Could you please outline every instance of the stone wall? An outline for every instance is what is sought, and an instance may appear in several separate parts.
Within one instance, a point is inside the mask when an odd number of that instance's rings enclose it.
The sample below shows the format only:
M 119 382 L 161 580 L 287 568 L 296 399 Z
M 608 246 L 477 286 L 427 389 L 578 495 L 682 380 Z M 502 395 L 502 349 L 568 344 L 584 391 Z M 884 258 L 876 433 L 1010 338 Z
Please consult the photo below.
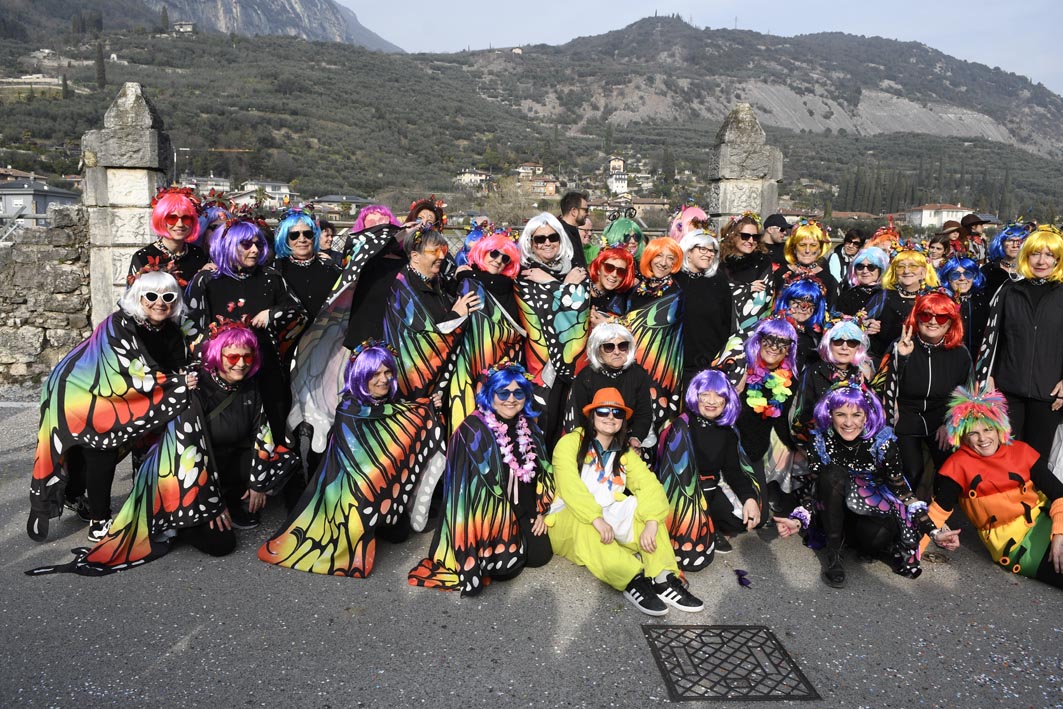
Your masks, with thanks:
M 52 209 L 51 227 L 19 230 L 0 249 L 0 352 L 0 385 L 30 386 L 39 383 L 63 356 L 90 334 L 90 279 L 88 221 L 86 209 L 80 205 Z

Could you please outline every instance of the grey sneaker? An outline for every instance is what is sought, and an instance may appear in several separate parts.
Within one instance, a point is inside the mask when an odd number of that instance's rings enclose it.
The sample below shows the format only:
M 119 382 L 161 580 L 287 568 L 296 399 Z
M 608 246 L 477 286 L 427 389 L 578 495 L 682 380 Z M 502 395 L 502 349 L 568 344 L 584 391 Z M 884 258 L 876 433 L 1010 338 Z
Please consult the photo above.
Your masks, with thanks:
M 668 608 L 655 591 L 652 582 L 640 573 L 630 581 L 623 595 L 642 613 L 652 616 L 662 616 L 668 614 Z

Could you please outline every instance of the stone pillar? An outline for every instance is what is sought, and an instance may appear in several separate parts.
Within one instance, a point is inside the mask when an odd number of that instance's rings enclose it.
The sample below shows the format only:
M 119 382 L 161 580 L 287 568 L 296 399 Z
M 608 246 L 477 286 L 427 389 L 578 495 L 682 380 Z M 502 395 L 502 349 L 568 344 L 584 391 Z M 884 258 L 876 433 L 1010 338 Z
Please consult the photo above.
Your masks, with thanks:
M 150 228 L 150 202 L 160 185 L 164 185 L 172 162 L 172 147 L 156 109 L 144 95 L 140 84 L 129 82 L 124 85 L 104 116 L 104 129 L 88 131 L 82 138 L 82 158 L 85 166 L 83 202 L 88 211 L 90 250 L 92 322 L 96 325 L 116 308 L 115 303 L 125 286 L 125 279 L 131 254 L 156 238 Z
M 766 135 L 749 103 L 738 103 L 732 110 L 717 133 L 715 144 L 710 152 L 709 191 L 705 206 L 706 212 L 731 216 L 738 215 L 749 209 L 764 217 L 778 210 L 778 183 L 782 178 L 782 154 L 779 148 L 766 144 Z

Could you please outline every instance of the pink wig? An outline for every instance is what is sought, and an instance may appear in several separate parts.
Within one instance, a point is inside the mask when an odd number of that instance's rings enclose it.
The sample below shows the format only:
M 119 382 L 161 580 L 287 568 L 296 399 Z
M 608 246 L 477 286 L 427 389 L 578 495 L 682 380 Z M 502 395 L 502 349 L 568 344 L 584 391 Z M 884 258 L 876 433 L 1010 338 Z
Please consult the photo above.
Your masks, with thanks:
M 168 233 L 165 220 L 168 215 L 175 214 L 182 216 L 187 215 L 193 217 L 193 224 L 190 232 L 185 241 L 192 243 L 196 241 L 200 232 L 199 215 L 195 203 L 185 195 L 172 193 L 168 193 L 160 196 L 152 211 L 150 219 L 151 228 L 158 237 L 167 237 Z
M 350 230 L 350 234 L 356 234 L 365 230 L 365 218 L 370 215 L 377 214 L 387 217 L 388 223 L 396 227 L 400 226 L 397 219 L 389 208 L 383 205 L 368 205 L 360 210 L 358 216 Z
M 668 236 L 677 241 L 679 241 L 687 232 L 691 230 L 691 223 L 694 219 L 704 222 L 708 220 L 707 214 L 700 207 L 694 206 L 689 206 L 682 209 L 679 215 L 674 218 L 670 226 Z
M 238 325 L 234 327 L 229 327 L 207 341 L 204 350 L 202 362 L 203 369 L 209 372 L 215 372 L 220 370 L 223 350 L 230 347 L 240 347 L 247 348 L 254 357 L 252 365 L 247 376 L 251 377 L 257 372 L 260 366 L 260 360 L 258 342 L 254 333 L 244 325 Z
M 510 262 L 502 269 L 501 274 L 512 279 L 518 275 L 520 268 L 520 251 L 517 243 L 504 234 L 495 233 L 483 237 L 476 241 L 469 252 L 468 261 L 479 270 L 485 271 L 484 262 L 488 254 L 494 250 L 498 250 L 510 257 Z

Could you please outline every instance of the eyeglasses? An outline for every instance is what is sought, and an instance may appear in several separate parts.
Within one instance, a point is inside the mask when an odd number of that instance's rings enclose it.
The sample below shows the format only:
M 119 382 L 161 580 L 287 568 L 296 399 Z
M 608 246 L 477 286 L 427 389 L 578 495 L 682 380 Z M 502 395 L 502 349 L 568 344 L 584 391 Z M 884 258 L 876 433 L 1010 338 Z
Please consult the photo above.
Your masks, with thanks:
M 853 339 L 843 339 L 839 338 L 837 339 L 832 339 L 830 342 L 831 345 L 839 346 L 844 345 L 849 348 L 855 350 L 863 343 L 859 340 Z
M 946 314 L 940 314 L 924 311 L 918 313 L 916 316 L 918 322 L 926 324 L 932 321 L 939 325 L 943 325 L 949 322 L 951 318 Z
M 614 264 L 607 262 L 601 264 L 602 273 L 605 275 L 610 275 L 615 273 L 621 279 L 625 278 L 628 274 L 628 268 L 623 266 L 617 266 Z
M 237 366 L 242 360 L 245 365 L 250 366 L 253 362 L 256 356 L 250 352 L 245 354 L 224 354 L 223 357 L 226 362 L 231 366 Z
M 760 235 L 756 233 L 750 233 L 742 232 L 737 235 L 737 239 L 743 241 L 755 241 Z
M 178 295 L 176 292 L 170 292 L 160 293 L 152 291 L 147 291 L 141 295 L 145 299 L 150 303 L 154 303 L 161 298 L 164 303 L 169 304 L 173 303 L 177 299 Z
M 703 255 L 710 253 L 716 254 L 715 249 L 708 245 L 696 245 L 691 248 L 691 250 Z
M 1008 238 L 1003 241 L 1003 243 L 1008 245 L 1015 246 L 1020 246 L 1023 242 L 1025 238 L 1019 237 L 1011 237 L 1013 238 Z
M 879 267 L 867 262 L 862 262 L 854 266 L 854 271 L 865 271 L 869 272 L 874 271 L 880 271 Z
M 489 258 L 500 261 L 503 266 L 508 265 L 513 259 L 507 254 L 501 251 L 496 249 L 489 252 L 487 255 Z
M 526 395 L 523 389 L 518 388 L 516 389 L 503 389 L 495 391 L 495 397 L 502 401 L 508 401 L 511 397 L 518 402 L 525 399 Z
M 627 341 L 623 341 L 619 342 L 608 342 L 601 344 L 600 349 L 605 353 L 610 354 L 616 351 L 623 353 L 627 353 L 630 348 L 630 343 Z
M 957 269 L 949 274 L 949 280 L 951 281 L 963 279 L 970 279 L 970 276 L 965 269 Z
M 723 396 L 714 392 L 705 392 L 698 395 L 697 398 L 698 402 L 704 404 L 709 404 L 723 402 L 724 398 Z
M 777 351 L 787 351 L 791 346 L 793 341 L 789 338 L 785 338 L 769 335 L 761 337 L 761 347 L 771 349 Z
M 184 226 L 191 227 L 196 220 L 196 217 L 189 215 L 168 214 L 164 219 L 167 226 L 175 226 L 179 222 Z
M 288 242 L 295 242 L 300 238 L 304 238 L 310 241 L 313 241 L 313 231 L 309 230 L 302 230 L 298 231 L 289 231 L 287 235 Z
M 449 246 L 445 244 L 436 247 L 423 249 L 421 252 L 424 256 L 431 258 L 445 258 L 449 251 Z
M 544 235 L 534 235 L 532 238 L 534 244 L 538 245 L 542 245 L 548 242 L 551 243 L 560 243 L 560 235 L 553 231 L 552 233 Z
M 790 300 L 789 308 L 790 310 L 799 311 L 812 311 L 814 307 L 812 301 L 798 299 Z
M 595 415 L 604 418 L 611 417 L 615 419 L 621 419 L 625 418 L 625 413 L 623 409 L 612 407 L 599 407 L 594 410 Z
M 239 245 L 243 250 L 249 250 L 255 246 L 261 250 L 265 243 L 257 239 L 243 239 L 239 241 Z

